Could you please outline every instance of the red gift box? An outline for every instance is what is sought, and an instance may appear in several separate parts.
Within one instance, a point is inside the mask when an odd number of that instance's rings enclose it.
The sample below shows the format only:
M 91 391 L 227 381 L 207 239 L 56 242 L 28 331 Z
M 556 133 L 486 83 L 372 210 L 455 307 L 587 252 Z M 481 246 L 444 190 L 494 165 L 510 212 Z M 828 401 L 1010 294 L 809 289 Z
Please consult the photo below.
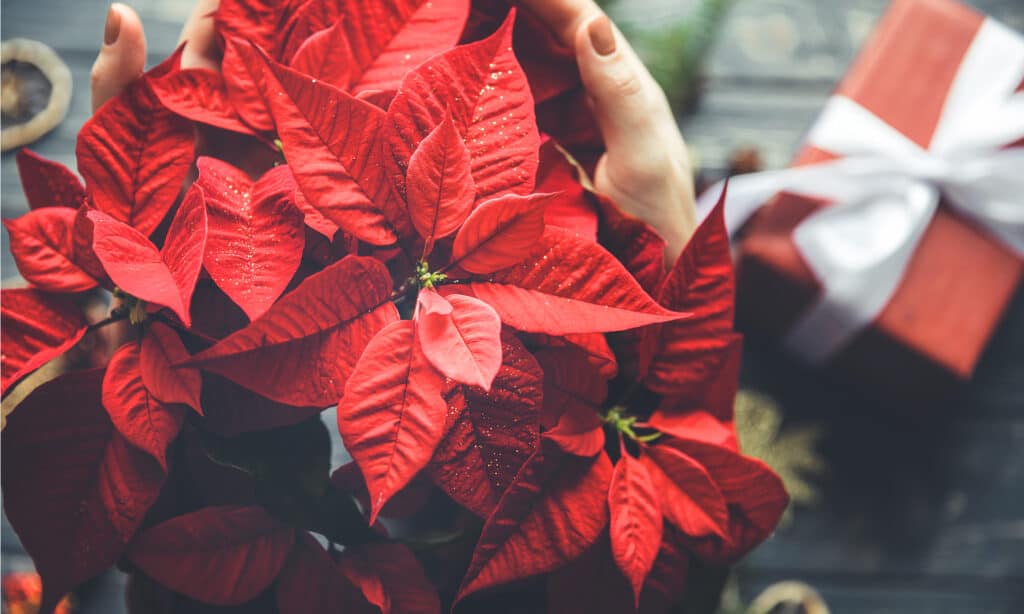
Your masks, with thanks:
M 871 394 L 900 404 L 920 404 L 943 398 L 957 383 L 968 379 L 1024 274 L 1024 264 L 1016 252 L 942 203 L 920 239 L 892 296 L 873 320 L 829 356 L 826 363 Z M 986 17 L 949 0 L 895 0 L 835 93 L 855 101 L 922 148 L 929 148 L 943 112 L 947 94 Z M 825 199 L 781 192 L 759 211 L 746 227 L 739 248 L 737 319 L 741 329 L 753 334 L 776 339 L 785 337 L 823 294 L 823 285 L 794 243 L 794 229 L 809 216 L 831 203 Z M 796 156 L 795 167 L 827 161 L 839 156 L 809 145 Z M 1019 89 L 1024 89 L 1023 69 Z

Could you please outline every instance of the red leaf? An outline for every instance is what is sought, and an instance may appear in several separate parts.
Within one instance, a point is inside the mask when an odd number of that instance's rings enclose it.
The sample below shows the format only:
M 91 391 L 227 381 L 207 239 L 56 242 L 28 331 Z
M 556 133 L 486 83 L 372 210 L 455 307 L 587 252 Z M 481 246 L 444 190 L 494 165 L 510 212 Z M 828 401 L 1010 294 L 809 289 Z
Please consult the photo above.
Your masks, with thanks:
M 315 614 L 321 612 L 343 612 L 347 614 L 378 614 L 378 610 L 367 602 L 360 591 L 345 575 L 329 554 L 308 533 L 302 532 L 298 537 L 290 556 L 280 572 L 276 585 L 276 603 L 281 614 Z
M 3 289 L 0 301 L 0 313 L 2 317 L 0 344 L 2 348 L 2 389 L 5 393 L 10 385 L 54 358 L 63 354 L 78 342 L 87 331 L 87 324 L 81 309 L 66 296 L 50 295 L 34 289 Z
M 79 170 L 85 178 L 89 194 L 96 207 L 114 218 L 130 225 L 147 237 L 160 224 L 176 200 L 193 161 L 193 128 L 189 122 L 166 109 L 153 92 L 150 83 L 152 77 L 145 76 L 124 89 L 121 94 L 103 105 L 85 124 L 79 133 L 76 149 Z
M 615 467 L 611 480 L 608 497 L 610 513 L 610 533 L 612 554 L 617 564 L 632 586 L 635 603 L 638 607 L 643 585 L 655 562 L 662 539 L 663 522 L 661 508 L 661 497 L 645 465 L 629 454 L 623 445 L 621 456 Z
M 530 343 L 549 348 L 562 348 L 569 347 L 577 349 L 584 353 L 588 362 L 607 380 L 615 378 L 618 373 L 618 360 L 605 335 L 601 333 L 587 333 L 556 336 L 535 333 L 523 335 Z
M 706 469 L 691 457 L 673 448 L 661 445 L 646 446 L 641 460 L 647 468 L 661 496 L 662 511 L 666 519 L 690 536 L 727 535 L 729 514 L 723 494 Z
M 582 185 L 579 178 L 580 169 L 568 160 L 567 155 L 553 139 L 548 139 L 541 147 L 536 192 L 562 192 L 563 197 L 548 207 L 545 213 L 545 223 L 572 231 L 592 241 L 597 241 L 598 225 L 597 210 L 589 194 Z
M 221 0 L 214 14 L 214 21 L 217 31 L 224 39 L 237 38 L 250 40 L 270 50 L 280 34 L 280 24 L 286 9 L 295 4 L 294 2 L 283 2 L 279 0 Z
M 718 563 L 732 563 L 770 535 L 788 504 L 788 496 L 780 479 L 767 465 L 756 459 L 743 456 L 730 448 L 694 438 L 678 439 L 671 437 L 662 437 L 654 448 L 670 451 L 680 457 L 690 457 L 706 469 L 729 505 L 727 540 L 712 536 L 697 540 L 690 540 L 690 549 L 706 560 Z
M 400 543 L 373 543 L 359 546 L 349 547 L 341 554 L 339 565 L 345 576 L 362 590 L 364 597 L 384 614 L 439 614 L 441 610 L 440 599 L 425 573 L 421 564 L 407 547 Z
M 208 69 L 196 68 L 183 70 L 177 67 L 161 77 L 151 81 L 154 93 L 163 105 L 176 114 L 196 122 L 244 134 L 255 134 L 254 130 L 240 119 L 237 111 L 228 94 L 223 76 L 219 73 Z
M 612 255 L 599 246 L 558 228 L 548 228 L 529 259 L 515 267 L 492 274 L 488 282 L 471 282 L 468 287 L 474 295 L 494 307 L 504 323 L 519 330 L 557 335 L 615 331 L 684 318 L 686 314 L 669 311 L 656 304 Z
M 114 565 L 159 494 L 164 478 L 156 461 L 128 444 L 116 431 L 101 403 L 102 370 L 71 372 L 36 388 L 10 416 L 0 449 L 5 513 L 43 578 L 44 594 L 41 611 L 49 611 L 71 588 Z
M 3 220 L 10 235 L 10 250 L 20 273 L 27 281 L 43 290 L 58 292 L 79 292 L 91 289 L 97 285 L 97 281 L 77 265 L 74 260 L 73 232 L 76 210 L 64 207 L 48 207 L 32 211 L 12 220 Z
M 661 432 L 683 440 L 693 439 L 714 445 L 724 447 L 733 451 L 738 451 L 738 440 L 734 430 L 708 412 L 702 411 L 689 411 L 685 412 L 671 411 L 662 408 L 652 414 L 648 421 L 650 426 Z
M 430 476 L 453 500 L 482 517 L 490 515 L 501 496 L 529 457 L 537 450 L 539 441 L 538 419 L 541 407 L 543 374 L 540 365 L 513 334 L 507 333 L 502 336 L 503 363 L 490 391 L 486 393 L 478 389 L 467 389 L 465 393 L 465 407 L 436 449 L 429 467 Z
M 323 29 L 306 39 L 295 53 L 289 63 L 292 68 L 345 91 L 349 91 L 353 71 L 356 67 L 345 26 L 345 19 L 343 15 L 333 26 Z
M 544 212 L 547 206 L 561 198 L 560 194 L 532 194 L 526 197 L 510 194 L 486 201 L 470 214 L 455 238 L 451 260 L 467 271 L 475 273 L 490 273 L 511 266 L 524 260 L 524 255 L 530 252 L 544 232 Z
M 397 185 L 402 186 L 411 156 L 418 146 L 449 112 L 469 149 L 477 202 L 508 194 L 526 194 L 532 191 L 538 164 L 539 141 L 529 86 L 511 48 L 512 25 L 516 16 L 512 12 L 501 27 L 491 36 L 479 42 L 458 47 L 430 59 L 405 76 L 397 93 L 388 110 L 386 139 L 392 154 L 388 162 Z
M 382 4 L 377 0 L 352 0 L 344 4 L 344 19 L 341 23 L 346 32 L 353 65 L 349 82 L 342 88 L 354 92 L 397 89 L 408 72 L 435 55 L 448 50 L 458 42 L 468 14 L 470 2 L 466 0 L 453 0 L 442 2 L 423 0 L 396 0 Z
M 37 209 L 47 207 L 62 207 L 77 208 L 85 201 L 86 195 L 85 189 L 77 175 L 62 164 L 42 157 L 27 148 L 18 149 L 15 159 L 23 189 L 30 209 Z
M 516 477 L 485 524 L 465 577 L 456 598 L 456 603 L 473 592 L 555 569 L 577 557 L 596 541 L 608 522 L 606 496 L 612 470 L 608 457 L 602 454 L 593 459 L 559 455 L 555 449 L 545 448 L 530 459 Z
M 103 404 L 115 427 L 129 443 L 156 459 L 163 470 L 167 472 L 167 448 L 180 432 L 184 417 L 182 409 L 178 406 L 163 404 L 153 397 L 143 383 L 140 364 L 140 343 L 130 342 L 117 349 L 110 361 L 104 374 L 102 398 Z
M 607 381 L 587 360 L 583 352 L 570 346 L 562 348 L 546 348 L 537 352 L 537 359 L 544 371 L 544 410 L 542 422 L 546 429 L 545 438 L 553 442 L 566 452 L 582 456 L 592 456 L 604 449 L 605 437 L 599 413 L 608 393 Z
M 260 66 L 257 54 L 253 52 L 248 41 L 252 40 L 247 33 L 238 38 L 226 38 L 224 44 L 224 56 L 222 62 L 222 71 L 225 88 L 228 99 L 244 122 L 258 132 L 268 132 L 274 129 L 274 122 L 264 92 L 268 91 L 264 76 L 264 72 Z
M 298 50 L 313 36 L 330 28 L 345 17 L 344 13 L 347 2 L 327 2 L 315 0 L 298 0 L 291 3 L 295 10 L 285 16 L 284 25 L 274 34 L 273 39 L 265 44 L 260 41 L 254 41 L 272 54 L 276 60 L 287 63 L 294 60 Z
M 413 225 L 426 242 L 423 254 L 429 254 L 434 241 L 454 233 L 466 219 L 472 209 L 475 194 L 470 169 L 469 152 L 456 129 L 449 114 L 422 142 L 411 157 L 407 178 L 407 195 L 409 214 Z
M 647 292 L 656 296 L 660 289 L 666 276 L 664 252 L 666 243 L 651 227 L 638 219 L 626 216 L 612 203 L 606 199 L 598 198 L 602 222 L 598 235 L 598 242 L 616 256 Z
M 284 296 L 260 318 L 194 357 L 187 363 L 221 375 L 275 401 L 297 406 L 326 407 L 335 404 L 341 398 L 346 382 L 365 346 L 378 331 L 398 318 L 397 311 L 389 301 L 392 282 L 385 266 L 373 258 L 349 256 L 304 280 L 296 289 Z
M 199 175 L 196 183 L 205 194 L 209 219 L 209 236 L 204 257 L 204 265 L 214 282 L 253 320 L 263 315 L 286 288 L 301 263 L 304 244 L 304 215 L 292 201 L 295 188 L 290 169 L 286 167 L 274 167 L 255 182 L 239 169 L 213 158 L 200 157 L 197 163 Z
M 501 346 L 501 323 L 497 314 L 490 306 L 472 297 L 453 295 L 446 299 L 432 289 L 424 289 L 419 292 L 417 321 L 419 344 L 429 363 L 443 375 L 457 382 L 489 390 L 502 363 Z
M 724 201 L 720 201 L 710 215 L 699 227 L 667 277 L 658 296 L 659 303 L 667 308 L 691 313 L 692 317 L 686 321 L 652 328 L 644 332 L 644 341 L 651 349 L 649 367 L 645 368 L 645 360 L 641 357 L 641 374 L 645 385 L 655 392 L 672 395 L 692 391 L 694 387 L 715 380 L 735 338 L 733 334 L 734 281 L 730 247 L 723 215 Z M 732 394 L 725 393 L 727 408 L 715 407 L 719 414 L 731 414 L 731 397 L 735 392 L 735 378 L 732 379 Z
M 172 365 L 188 360 L 190 355 L 177 333 L 170 328 L 158 322 L 153 322 L 142 339 L 139 367 L 144 386 L 156 399 L 164 403 L 188 405 L 201 415 L 203 414 L 200 401 L 201 377 L 197 370 L 185 367 L 176 368 Z
M 203 602 L 218 605 L 238 605 L 255 597 L 274 581 L 294 546 L 295 530 L 276 520 L 260 507 L 222 506 L 205 508 L 172 519 L 155 526 L 137 536 L 127 553 L 128 558 L 150 577 L 172 590 Z
M 338 427 L 346 448 L 361 469 L 370 495 L 371 509 L 370 524 L 374 523 L 383 505 L 420 470 L 426 465 L 443 435 L 447 405 L 442 395 L 443 378 L 428 362 L 420 347 L 413 321 L 403 320 L 388 325 L 366 346 L 345 387 L 345 392 L 338 408 Z
M 672 607 L 679 603 L 686 593 L 691 555 L 687 549 L 685 537 L 673 525 L 665 524 L 662 542 L 653 567 L 648 575 L 640 601 L 640 611 L 669 613 Z
M 201 192 L 196 187 L 188 192 L 170 226 L 163 250 L 159 251 L 142 233 L 99 211 L 88 211 L 86 215 L 92 223 L 93 250 L 112 281 L 125 292 L 141 300 L 171 309 L 187 327 L 191 325 L 189 307 L 202 264 L 202 257 L 207 231 L 206 211 Z
M 373 245 L 385 245 L 395 242 L 397 235 L 385 212 L 394 207 L 394 196 L 383 168 L 381 143 L 384 112 L 374 106 L 356 99 L 330 85 L 317 81 L 276 63 L 247 47 L 245 60 L 263 65 L 272 114 L 288 161 L 303 193 L 313 206 L 347 232 Z

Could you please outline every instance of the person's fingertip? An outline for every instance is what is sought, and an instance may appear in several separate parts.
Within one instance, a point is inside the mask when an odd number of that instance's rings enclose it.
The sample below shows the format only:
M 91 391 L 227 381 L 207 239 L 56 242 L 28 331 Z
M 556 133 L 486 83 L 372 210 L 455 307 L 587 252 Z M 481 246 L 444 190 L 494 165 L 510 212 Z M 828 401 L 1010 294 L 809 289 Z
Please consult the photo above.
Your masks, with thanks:
M 587 33 L 587 37 L 593 50 L 600 56 L 608 56 L 613 54 L 616 50 L 617 45 L 612 25 L 610 20 L 606 15 L 602 14 L 590 20 L 586 25 Z
M 111 45 L 116 42 L 120 34 L 122 20 L 122 16 L 120 8 L 121 4 L 115 3 L 110 5 L 107 14 L 104 29 L 104 45 Z

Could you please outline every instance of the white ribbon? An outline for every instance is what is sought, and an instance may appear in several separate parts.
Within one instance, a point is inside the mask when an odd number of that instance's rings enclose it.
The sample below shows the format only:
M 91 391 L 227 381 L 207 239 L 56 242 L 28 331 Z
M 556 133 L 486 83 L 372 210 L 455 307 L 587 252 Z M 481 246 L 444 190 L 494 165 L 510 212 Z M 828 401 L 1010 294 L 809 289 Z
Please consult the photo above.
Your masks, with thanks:
M 821 295 L 787 335 L 786 345 L 813 364 L 823 363 L 875 319 L 893 296 L 942 196 L 960 214 L 967 217 L 1024 257 L 1024 148 L 1003 148 L 1024 138 L 1024 93 L 1014 93 L 1024 76 L 1024 39 L 992 19 L 985 20 L 968 50 L 949 91 L 929 148 L 925 150 L 855 101 L 841 96 L 833 97 L 807 138 L 808 144 L 844 157 L 834 161 L 789 169 L 736 176 L 730 179 L 725 214 L 730 235 L 780 190 L 827 199 L 834 203 L 808 216 L 794 229 L 793 242 L 824 288 Z M 701 215 L 706 215 L 717 201 L 722 188 L 711 187 L 697 201 Z

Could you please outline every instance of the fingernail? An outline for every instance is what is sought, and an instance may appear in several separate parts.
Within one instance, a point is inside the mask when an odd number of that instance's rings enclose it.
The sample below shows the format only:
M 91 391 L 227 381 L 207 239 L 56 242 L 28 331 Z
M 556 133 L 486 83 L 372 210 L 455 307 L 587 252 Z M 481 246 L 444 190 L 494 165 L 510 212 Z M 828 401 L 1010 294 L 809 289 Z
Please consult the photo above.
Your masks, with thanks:
M 121 14 L 114 5 L 111 5 L 107 14 L 104 32 L 104 43 L 109 46 L 116 41 L 119 35 L 121 26 Z
M 607 16 L 602 15 L 593 19 L 588 26 L 588 33 L 592 46 L 599 55 L 606 56 L 610 55 L 616 51 L 616 42 L 611 22 Z

